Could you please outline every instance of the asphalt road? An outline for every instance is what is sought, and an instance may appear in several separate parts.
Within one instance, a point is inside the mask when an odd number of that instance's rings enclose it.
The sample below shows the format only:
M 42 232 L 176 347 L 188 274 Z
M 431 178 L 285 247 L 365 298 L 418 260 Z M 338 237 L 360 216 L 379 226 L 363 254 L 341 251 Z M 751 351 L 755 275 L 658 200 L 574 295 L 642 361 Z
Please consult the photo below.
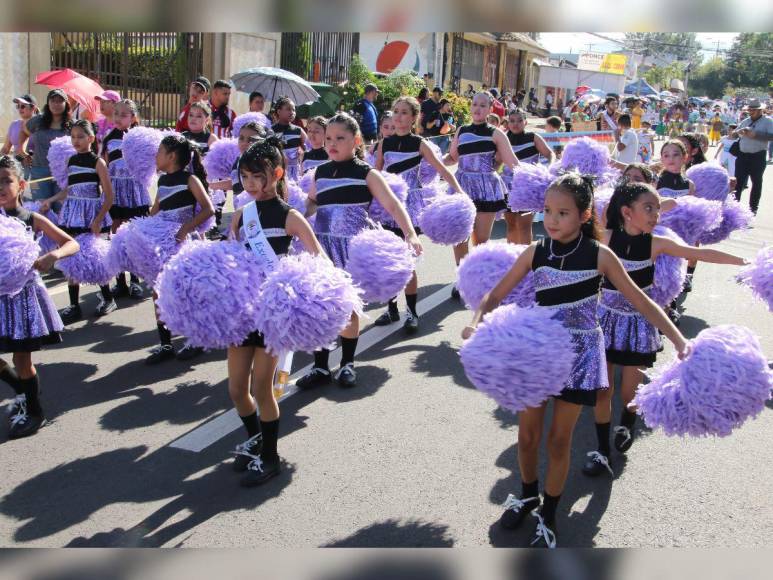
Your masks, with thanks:
M 427 242 L 425 258 L 418 265 L 423 312 L 419 335 L 370 333 L 372 346 L 357 356 L 358 388 L 346 391 L 334 385 L 284 398 L 279 449 L 284 461 L 282 474 L 261 488 L 242 489 L 229 464 L 229 451 L 244 438 L 234 419 L 226 388 L 225 352 L 212 352 L 190 364 L 174 361 L 148 368 L 142 361 L 157 339 L 151 302 L 121 301 L 119 310 L 100 320 L 88 319 L 68 327 L 63 344 L 36 355 L 49 422 L 34 438 L 7 442 L 5 428 L 0 429 L 0 546 L 316 547 L 321 546 L 417 547 L 527 546 L 534 528 L 528 521 L 520 531 L 505 533 L 496 525 L 506 494 L 520 490 L 516 459 L 517 419 L 468 384 L 459 361 L 460 332 L 471 316 L 459 303 L 447 299 L 454 272 L 451 250 Z M 585 478 L 580 471 L 586 451 L 596 448 L 591 411 L 586 408 L 576 431 L 571 468 L 558 519 L 561 545 L 579 547 L 745 547 L 769 545 L 773 534 L 773 415 L 769 408 L 727 439 L 678 439 L 643 428 L 627 458 L 613 456 L 615 477 Z M 759 335 L 766 353 L 773 354 L 773 322 L 767 308 L 732 281 L 735 267 L 699 265 L 693 292 L 685 299 L 681 330 L 690 337 L 707 327 L 725 323 L 743 324 Z M 773 237 L 773 171 L 768 170 L 761 210 L 754 227 L 719 247 L 749 257 Z M 67 291 L 61 278 L 46 279 L 59 308 L 67 304 Z M 95 288 L 83 290 L 84 313 L 97 306 Z M 311 362 L 307 354 L 296 358 L 294 372 Z M 674 352 L 668 345 L 658 364 L 668 361 Z M 504 236 L 501 221 L 495 235 Z

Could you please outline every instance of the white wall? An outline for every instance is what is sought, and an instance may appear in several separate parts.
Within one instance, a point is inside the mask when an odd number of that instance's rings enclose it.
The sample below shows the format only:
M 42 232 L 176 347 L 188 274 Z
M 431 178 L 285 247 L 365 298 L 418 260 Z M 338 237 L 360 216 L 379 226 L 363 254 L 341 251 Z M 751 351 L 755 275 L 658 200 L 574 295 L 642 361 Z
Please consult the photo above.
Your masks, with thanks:
M 228 33 L 226 41 L 226 47 L 224 76 L 228 78 L 232 75 L 244 69 L 260 66 L 279 66 L 280 62 L 281 33 L 260 33 L 254 34 Z M 236 91 L 231 96 L 230 105 L 238 114 L 249 111 L 248 94 Z
M 12 121 L 18 118 L 15 106 L 12 101 L 14 97 L 29 92 L 29 79 L 30 73 L 29 68 L 28 33 L 0 33 L 0 79 L 3 79 L 0 83 L 0 141 L 4 141 L 8 127 Z

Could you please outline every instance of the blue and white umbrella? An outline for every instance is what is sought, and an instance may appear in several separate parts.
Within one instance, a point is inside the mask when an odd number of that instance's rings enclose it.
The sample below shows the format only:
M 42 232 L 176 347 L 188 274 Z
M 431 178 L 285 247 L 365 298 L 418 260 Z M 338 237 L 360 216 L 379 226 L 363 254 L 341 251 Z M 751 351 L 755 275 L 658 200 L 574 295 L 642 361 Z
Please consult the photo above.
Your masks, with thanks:
M 295 74 L 280 68 L 270 67 L 254 67 L 237 73 L 232 76 L 231 80 L 237 90 L 249 93 L 255 91 L 262 93 L 265 98 L 273 101 L 282 96 L 286 96 L 292 99 L 297 105 L 317 101 L 321 97 L 309 83 Z

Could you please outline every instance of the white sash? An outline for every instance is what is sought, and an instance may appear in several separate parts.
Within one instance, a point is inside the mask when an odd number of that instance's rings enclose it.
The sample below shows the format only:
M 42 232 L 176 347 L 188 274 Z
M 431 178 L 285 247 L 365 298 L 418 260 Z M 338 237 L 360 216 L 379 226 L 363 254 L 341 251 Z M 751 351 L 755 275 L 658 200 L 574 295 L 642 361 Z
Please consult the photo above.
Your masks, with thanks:
M 252 252 L 265 272 L 268 273 L 274 270 L 278 263 L 279 259 L 270 244 L 261 225 L 255 201 L 251 201 L 244 207 L 242 215 L 243 224 L 246 240 L 250 247 Z M 276 398 L 281 397 L 289 378 L 294 352 L 280 352 L 274 384 L 274 393 Z
M 606 110 L 605 110 L 601 113 L 604 117 L 609 128 L 613 131 L 617 130 L 617 125 L 613 118 L 608 114 Z

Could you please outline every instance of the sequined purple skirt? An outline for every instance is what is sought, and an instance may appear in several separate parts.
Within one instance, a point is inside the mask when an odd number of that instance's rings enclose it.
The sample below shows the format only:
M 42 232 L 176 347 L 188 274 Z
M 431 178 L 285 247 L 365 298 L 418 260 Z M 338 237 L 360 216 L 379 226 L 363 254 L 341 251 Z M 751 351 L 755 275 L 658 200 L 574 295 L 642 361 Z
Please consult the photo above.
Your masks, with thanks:
M 38 350 L 44 345 L 62 342 L 60 333 L 64 327 L 61 319 L 39 275 L 35 275 L 19 293 L 11 297 L 7 296 L 0 296 L 0 352 L 30 352 Z
M 663 348 L 662 340 L 658 331 L 645 317 L 635 310 L 625 297 L 617 291 L 603 289 L 601 302 L 598 309 L 601 329 L 604 335 L 606 355 L 609 362 L 627 366 L 652 366 L 655 360 L 656 353 Z
M 340 268 L 345 268 L 348 258 L 348 252 L 349 242 L 351 238 L 366 229 L 372 227 L 372 223 L 369 219 L 367 213 L 367 203 L 346 205 L 325 205 L 318 207 L 314 224 L 314 231 L 323 249 L 336 266 Z
M 287 178 L 297 182 L 299 181 L 302 174 L 300 165 L 296 159 L 294 162 L 288 160 L 286 167 L 286 172 Z
M 124 161 L 120 159 L 113 162 L 109 165 L 109 173 L 114 195 L 114 202 L 109 213 L 113 219 L 128 219 L 139 216 L 147 215 L 151 202 L 148 190 L 130 175 Z
M 505 185 L 500 176 L 495 172 L 488 172 L 484 173 L 463 171 L 462 169 L 456 171 L 456 177 L 461 187 L 473 201 L 478 212 L 496 212 L 506 209 L 506 204 L 505 198 L 507 191 Z
M 88 230 L 104 204 L 95 184 L 79 184 L 69 187 L 68 195 L 62 205 L 59 215 L 59 225 L 68 230 Z M 109 229 L 112 223 L 111 216 L 107 215 L 102 219 L 101 230 Z M 88 195 L 94 193 L 98 196 Z M 78 186 L 89 186 L 87 188 Z

